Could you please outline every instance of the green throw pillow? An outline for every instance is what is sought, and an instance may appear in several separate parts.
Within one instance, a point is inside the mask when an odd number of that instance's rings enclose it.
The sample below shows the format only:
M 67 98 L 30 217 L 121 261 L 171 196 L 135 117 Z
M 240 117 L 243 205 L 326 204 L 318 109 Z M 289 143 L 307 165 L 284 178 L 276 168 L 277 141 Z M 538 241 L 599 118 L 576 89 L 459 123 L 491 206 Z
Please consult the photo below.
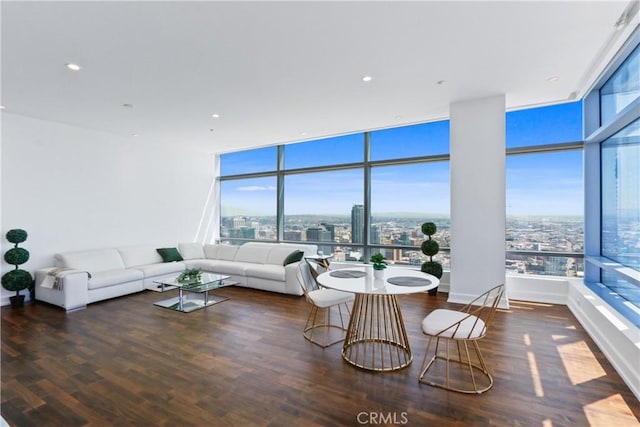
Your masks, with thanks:
M 299 250 L 295 250 L 295 251 L 288 255 L 283 262 L 284 267 L 285 266 L 292 263 L 302 260 L 304 254 L 305 253 Z
M 183 258 L 178 251 L 177 248 L 173 247 L 174 248 L 158 248 L 157 251 L 159 253 L 163 260 L 163 262 L 168 262 L 181 261 L 184 259 Z

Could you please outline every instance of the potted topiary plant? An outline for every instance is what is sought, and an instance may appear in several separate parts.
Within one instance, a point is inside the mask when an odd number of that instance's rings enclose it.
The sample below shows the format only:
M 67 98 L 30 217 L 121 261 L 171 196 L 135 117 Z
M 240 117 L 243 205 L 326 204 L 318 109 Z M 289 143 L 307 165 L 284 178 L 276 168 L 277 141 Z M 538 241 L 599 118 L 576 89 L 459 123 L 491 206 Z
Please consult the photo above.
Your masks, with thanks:
M 384 274 L 384 270 L 387 266 L 386 258 L 380 253 L 375 253 L 370 257 L 370 261 L 373 265 L 374 273 L 374 278 L 383 278 Z
M 429 261 L 425 261 L 421 267 L 421 271 L 434 276 L 439 279 L 442 277 L 443 273 L 442 265 L 438 262 L 433 260 L 433 256 L 439 252 L 439 245 L 431 236 L 435 234 L 437 230 L 436 225 L 432 222 L 426 222 L 422 224 L 421 229 L 424 234 L 428 236 L 428 240 L 424 241 L 421 246 L 422 253 L 429 256 Z M 429 295 L 437 295 L 437 287 L 428 291 Z
M 29 258 L 29 253 L 26 249 L 18 247 L 18 244 L 27 240 L 27 231 L 20 229 L 12 229 L 7 232 L 6 237 L 10 243 L 14 243 L 14 247 L 10 249 L 4 254 L 4 258 L 7 263 L 15 266 L 15 269 L 4 274 L 1 279 L 1 283 L 4 288 L 10 291 L 15 291 L 16 295 L 10 297 L 12 307 L 20 307 L 24 305 L 24 296 L 19 292 L 31 286 L 33 279 L 31 275 L 28 271 L 20 269 L 18 266 L 27 262 Z

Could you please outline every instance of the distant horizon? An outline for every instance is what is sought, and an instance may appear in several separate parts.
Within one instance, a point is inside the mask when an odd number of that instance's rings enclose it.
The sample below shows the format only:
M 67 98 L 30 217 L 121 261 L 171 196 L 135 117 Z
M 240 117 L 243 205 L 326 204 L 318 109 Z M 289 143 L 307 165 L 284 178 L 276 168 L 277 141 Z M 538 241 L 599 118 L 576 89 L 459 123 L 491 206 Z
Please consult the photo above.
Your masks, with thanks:
M 372 213 L 371 217 L 384 217 L 407 218 L 418 218 L 433 217 L 449 219 L 451 215 L 442 213 L 424 213 L 402 212 L 386 212 L 382 213 Z M 524 214 L 517 213 L 519 214 L 506 214 L 506 217 L 564 217 L 582 218 L 585 216 L 581 214 L 546 214 L 542 213 Z M 337 217 L 350 219 L 350 214 L 334 214 L 328 213 L 324 214 L 306 213 L 298 214 L 297 212 L 293 214 L 285 214 L 285 217 L 301 216 L 312 217 Z M 275 217 L 275 214 L 251 213 L 246 213 L 226 214 L 222 213 L 220 217 L 238 217 L 242 216 L 257 217 Z

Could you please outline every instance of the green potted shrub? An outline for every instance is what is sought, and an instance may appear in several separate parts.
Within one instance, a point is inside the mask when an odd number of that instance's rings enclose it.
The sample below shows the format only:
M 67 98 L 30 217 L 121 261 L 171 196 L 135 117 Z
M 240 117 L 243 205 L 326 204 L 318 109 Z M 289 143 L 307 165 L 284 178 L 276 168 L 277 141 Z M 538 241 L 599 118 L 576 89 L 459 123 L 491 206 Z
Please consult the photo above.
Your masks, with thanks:
M 370 258 L 370 262 L 372 263 L 374 272 L 374 278 L 383 278 L 384 273 L 384 269 L 387 269 L 387 264 L 386 259 L 380 252 L 373 254 Z
M 442 277 L 443 273 L 442 265 L 438 262 L 433 260 L 433 258 L 439 251 L 439 244 L 431 237 L 436 233 L 437 229 L 436 225 L 432 222 L 426 222 L 422 224 L 421 229 L 424 234 L 428 236 L 428 240 L 424 241 L 421 246 L 421 252 L 429 257 L 429 261 L 422 262 L 421 271 L 434 276 L 439 279 Z M 437 287 L 428 291 L 429 295 L 437 295 Z
M 15 266 L 15 269 L 4 274 L 1 279 L 1 283 L 4 288 L 10 291 L 15 291 L 16 295 L 10 297 L 12 307 L 20 307 L 24 305 L 24 295 L 20 295 L 20 291 L 28 288 L 32 285 L 33 279 L 30 273 L 25 270 L 19 269 L 19 266 L 27 262 L 29 258 L 29 253 L 26 249 L 18 247 L 18 244 L 26 241 L 28 235 L 26 231 L 21 229 L 12 229 L 7 232 L 6 237 L 9 242 L 14 244 L 14 247 L 8 250 L 4 255 L 4 259 L 7 263 Z

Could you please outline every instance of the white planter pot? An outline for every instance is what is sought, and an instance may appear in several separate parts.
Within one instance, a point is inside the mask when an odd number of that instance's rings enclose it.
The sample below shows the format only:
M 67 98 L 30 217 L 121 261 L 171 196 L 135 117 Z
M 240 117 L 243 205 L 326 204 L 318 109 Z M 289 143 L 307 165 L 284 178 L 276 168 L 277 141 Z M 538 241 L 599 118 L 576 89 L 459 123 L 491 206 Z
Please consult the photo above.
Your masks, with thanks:
M 383 279 L 384 277 L 384 269 L 379 269 L 381 270 L 374 269 L 373 272 L 374 278 L 377 279 Z

